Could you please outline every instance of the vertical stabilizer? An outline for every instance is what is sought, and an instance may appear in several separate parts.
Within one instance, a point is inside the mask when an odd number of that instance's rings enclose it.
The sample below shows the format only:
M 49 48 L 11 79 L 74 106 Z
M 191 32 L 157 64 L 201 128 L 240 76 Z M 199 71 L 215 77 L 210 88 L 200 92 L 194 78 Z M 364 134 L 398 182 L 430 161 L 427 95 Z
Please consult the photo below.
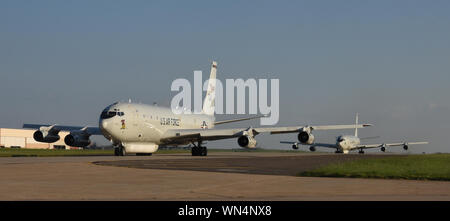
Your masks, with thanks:
M 358 123 L 359 113 L 356 114 L 355 130 L 355 137 L 358 137 L 358 128 L 357 127 Z
M 208 87 L 205 99 L 203 105 L 203 111 L 202 109 L 203 114 L 210 115 L 214 115 L 215 107 L 216 81 L 217 62 L 213 61 L 211 68 L 210 79 L 209 77 Z

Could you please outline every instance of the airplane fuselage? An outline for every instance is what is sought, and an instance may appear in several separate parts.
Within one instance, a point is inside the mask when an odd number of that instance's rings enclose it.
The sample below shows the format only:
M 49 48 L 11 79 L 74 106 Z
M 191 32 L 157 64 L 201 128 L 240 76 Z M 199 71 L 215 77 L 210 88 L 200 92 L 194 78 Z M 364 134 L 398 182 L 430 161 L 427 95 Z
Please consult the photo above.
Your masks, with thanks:
M 336 141 L 336 145 L 339 149 L 341 151 L 344 153 L 347 153 L 352 149 L 357 146 L 361 144 L 360 138 L 359 138 L 355 136 L 346 135 L 344 136 L 339 136 Z
M 143 144 L 147 143 L 156 145 L 160 145 L 161 138 L 167 130 L 174 129 L 210 129 L 214 127 L 214 117 L 209 115 L 197 114 L 174 114 L 170 108 L 159 107 L 154 105 L 139 104 L 133 103 L 114 103 L 103 110 L 99 120 L 99 126 L 103 135 L 115 145 L 121 145 L 125 146 L 130 143 L 138 143 Z

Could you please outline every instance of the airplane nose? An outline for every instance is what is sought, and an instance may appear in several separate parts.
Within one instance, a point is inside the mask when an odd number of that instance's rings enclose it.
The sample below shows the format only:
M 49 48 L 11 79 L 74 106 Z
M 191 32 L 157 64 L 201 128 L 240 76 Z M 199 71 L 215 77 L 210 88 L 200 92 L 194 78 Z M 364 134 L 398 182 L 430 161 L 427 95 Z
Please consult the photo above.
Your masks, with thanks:
M 103 135 L 109 140 L 111 139 L 111 131 L 109 127 L 110 127 L 111 123 L 112 122 L 108 122 L 108 120 L 102 120 L 99 122 L 99 126 L 101 130 Z
M 108 126 L 108 122 L 104 120 L 101 122 L 101 127 L 106 130 Z

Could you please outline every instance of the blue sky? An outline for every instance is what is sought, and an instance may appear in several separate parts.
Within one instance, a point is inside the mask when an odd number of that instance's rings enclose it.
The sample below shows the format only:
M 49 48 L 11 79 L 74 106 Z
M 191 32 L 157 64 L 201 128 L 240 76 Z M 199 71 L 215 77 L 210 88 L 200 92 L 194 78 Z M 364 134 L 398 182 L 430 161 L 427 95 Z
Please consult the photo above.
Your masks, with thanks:
M 211 60 L 219 61 L 219 78 L 280 78 L 280 125 L 352 123 L 356 112 L 360 113 L 362 121 L 374 123 L 376 127 L 360 131 L 360 136 L 382 136 L 369 142 L 386 142 L 402 140 L 431 140 L 431 145 L 413 149 L 414 152 L 449 152 L 448 137 L 450 126 L 450 40 L 450 1 L 380 1 L 92 1 L 0 1 L 0 127 L 21 127 L 22 123 L 55 123 L 75 125 L 96 125 L 100 111 L 114 101 L 131 99 L 147 103 L 157 102 L 167 106 L 174 93 L 170 93 L 170 83 L 177 78 L 193 79 L 193 70 L 203 70 L 206 79 Z M 295 134 L 279 136 L 257 136 L 262 147 L 281 147 L 277 143 L 280 139 L 294 140 Z M 318 141 L 333 141 L 335 136 L 353 131 L 317 133 Z M 235 140 L 209 143 L 211 147 L 238 147 Z M 248 126 L 246 122 L 228 126 Z M 253 126 L 259 126 L 257 121 L 252 121 Z

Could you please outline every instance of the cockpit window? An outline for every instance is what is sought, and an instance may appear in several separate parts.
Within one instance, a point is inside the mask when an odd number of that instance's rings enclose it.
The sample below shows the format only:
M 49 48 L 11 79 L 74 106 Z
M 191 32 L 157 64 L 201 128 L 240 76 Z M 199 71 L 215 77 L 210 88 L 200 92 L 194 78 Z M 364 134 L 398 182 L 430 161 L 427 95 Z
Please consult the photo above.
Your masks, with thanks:
M 111 118 L 117 115 L 117 112 L 113 111 L 103 111 L 101 114 L 101 119 L 106 119 Z
M 103 111 L 101 114 L 101 119 L 108 119 L 113 117 L 117 115 L 119 116 L 123 116 L 125 115 L 124 112 L 110 111 Z

